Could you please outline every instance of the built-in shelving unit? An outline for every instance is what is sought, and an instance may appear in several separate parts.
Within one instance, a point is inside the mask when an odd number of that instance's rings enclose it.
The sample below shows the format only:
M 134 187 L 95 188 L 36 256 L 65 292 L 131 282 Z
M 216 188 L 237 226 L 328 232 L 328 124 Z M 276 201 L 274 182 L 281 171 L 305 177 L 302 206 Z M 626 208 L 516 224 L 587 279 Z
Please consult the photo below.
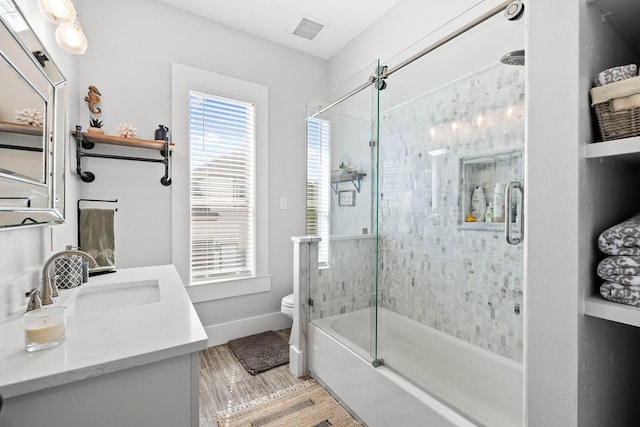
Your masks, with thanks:
M 578 412 L 577 425 L 592 425 L 623 426 L 640 425 L 640 417 L 632 401 L 619 398 L 622 393 L 630 395 L 640 392 L 640 372 L 634 367 L 640 356 L 640 308 L 607 300 L 600 295 L 599 288 L 603 281 L 596 273 L 598 262 L 605 256 L 596 245 L 599 233 L 640 212 L 640 199 L 637 194 L 637 184 L 640 180 L 640 136 L 603 141 L 596 116 L 591 105 L 592 100 L 590 94 L 595 76 L 608 68 L 630 64 L 640 64 L 640 3 L 636 0 L 582 0 L 579 4 L 579 72 L 575 78 L 579 88 L 578 99 L 575 107 L 579 112 L 578 138 L 574 143 L 579 146 L 579 205 L 568 214 L 578 219 L 579 260 L 577 277 L 568 277 L 579 281 L 579 310 L 582 315 L 578 320 Z
M 359 193 L 361 188 L 361 184 L 362 178 L 366 176 L 366 173 L 350 172 L 350 173 L 338 175 L 331 175 L 331 186 L 333 190 L 337 195 L 338 191 L 338 187 L 339 183 L 344 182 L 351 182 Z
M 38 136 L 43 136 L 43 127 L 39 126 L 20 124 L 21 123 L 3 122 L 0 121 L 0 132 L 12 133 L 25 135 Z
M 77 159 L 76 171 L 83 182 L 89 183 L 95 181 L 95 175 L 91 172 L 82 170 L 82 158 L 87 157 L 132 161 L 137 161 L 157 163 L 163 163 L 165 168 L 164 176 L 160 180 L 161 184 L 165 186 L 170 186 L 172 181 L 169 172 L 171 155 L 174 145 L 167 140 L 165 141 L 149 140 L 134 138 L 128 138 L 111 135 L 81 132 L 81 126 L 76 126 L 76 130 L 71 132 L 77 142 L 76 151 L 76 161 Z M 104 144 L 146 149 L 150 149 L 159 150 L 163 158 L 161 159 L 155 159 L 143 157 L 123 156 L 118 155 L 91 153 L 86 151 L 94 148 L 96 144 Z

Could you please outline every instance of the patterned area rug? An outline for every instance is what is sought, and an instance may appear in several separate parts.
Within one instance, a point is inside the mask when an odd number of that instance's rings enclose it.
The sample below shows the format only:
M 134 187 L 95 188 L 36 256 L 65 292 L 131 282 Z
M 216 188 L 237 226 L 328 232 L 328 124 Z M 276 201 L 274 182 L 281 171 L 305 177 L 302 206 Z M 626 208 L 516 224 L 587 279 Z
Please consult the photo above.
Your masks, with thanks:
M 268 331 L 262 333 L 230 341 L 228 344 L 230 348 L 247 372 L 253 375 L 289 363 L 289 347 L 287 339 L 283 336 L 273 331 Z
M 218 427 L 327 427 L 331 426 L 350 427 L 362 427 L 325 389 L 312 380 L 308 380 L 301 384 L 263 398 L 217 413 Z

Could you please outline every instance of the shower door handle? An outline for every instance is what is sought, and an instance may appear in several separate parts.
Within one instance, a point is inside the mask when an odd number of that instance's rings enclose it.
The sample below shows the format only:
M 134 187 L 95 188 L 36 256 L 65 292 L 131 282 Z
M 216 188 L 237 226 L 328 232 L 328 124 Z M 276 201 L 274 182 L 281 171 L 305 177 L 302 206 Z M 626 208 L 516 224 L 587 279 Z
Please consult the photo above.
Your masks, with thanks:
M 507 186 L 505 190 L 505 235 L 507 243 L 514 245 L 520 244 L 524 239 L 524 212 L 523 208 L 524 204 L 524 197 L 523 184 L 518 181 L 511 181 Z M 513 200 L 514 193 L 514 188 L 520 192 L 520 196 Z M 517 236 L 513 236 L 513 225 L 517 225 L 518 232 Z

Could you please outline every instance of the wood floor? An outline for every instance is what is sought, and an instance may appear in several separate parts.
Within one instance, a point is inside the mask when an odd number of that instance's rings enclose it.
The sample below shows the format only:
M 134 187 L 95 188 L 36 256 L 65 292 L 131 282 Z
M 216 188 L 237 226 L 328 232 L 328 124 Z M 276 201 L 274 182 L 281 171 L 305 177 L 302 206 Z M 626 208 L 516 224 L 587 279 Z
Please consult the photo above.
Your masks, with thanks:
M 289 371 L 289 365 L 284 365 L 253 376 L 246 372 L 227 344 L 209 348 L 200 352 L 200 427 L 216 427 L 216 413 L 288 388 L 303 382 L 308 378 L 297 379 Z M 290 330 L 277 331 L 288 337 Z

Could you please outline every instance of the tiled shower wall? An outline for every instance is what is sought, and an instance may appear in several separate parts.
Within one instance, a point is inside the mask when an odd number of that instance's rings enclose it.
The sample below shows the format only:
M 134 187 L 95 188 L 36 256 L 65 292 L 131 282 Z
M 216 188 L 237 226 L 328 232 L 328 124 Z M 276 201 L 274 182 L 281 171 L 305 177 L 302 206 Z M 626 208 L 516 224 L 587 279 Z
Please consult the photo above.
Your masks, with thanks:
M 460 225 L 461 212 L 469 202 L 461 191 L 467 183 L 461 183 L 460 159 L 524 148 L 524 71 L 522 67 L 495 65 L 380 114 L 380 130 L 379 297 L 383 307 L 514 360 L 522 362 L 523 324 L 522 304 L 523 294 L 523 245 L 513 246 L 505 242 L 504 231 L 469 230 Z M 494 190 L 485 188 L 489 200 Z
M 317 286 L 311 288 L 310 297 L 314 302 L 310 310 L 311 321 L 370 307 L 375 288 L 376 240 L 374 235 L 362 235 L 360 236 L 348 236 L 334 237 L 330 238 L 328 268 L 322 268 L 318 270 Z

